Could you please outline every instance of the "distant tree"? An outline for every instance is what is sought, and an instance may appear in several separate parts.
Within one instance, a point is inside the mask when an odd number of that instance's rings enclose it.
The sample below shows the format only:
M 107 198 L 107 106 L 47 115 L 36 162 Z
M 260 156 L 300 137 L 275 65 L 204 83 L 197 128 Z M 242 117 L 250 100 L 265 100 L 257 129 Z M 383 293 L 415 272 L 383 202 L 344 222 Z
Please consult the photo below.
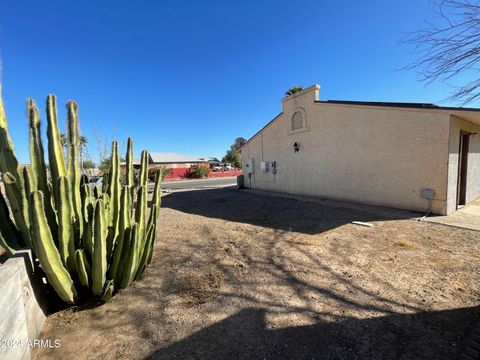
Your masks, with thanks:
M 445 82 L 459 79 L 458 75 L 463 75 L 460 79 L 465 79 L 460 86 L 456 87 L 449 99 L 464 104 L 480 99 L 480 78 L 479 74 L 480 48 L 480 2 L 476 0 L 434 0 L 436 19 L 427 23 L 424 29 L 409 34 L 401 43 L 413 45 L 418 56 L 416 60 L 402 69 L 407 70 L 418 69 L 421 76 L 420 80 L 428 84 L 438 80 Z
M 62 147 L 66 148 L 67 147 L 69 142 L 68 139 L 67 135 L 65 133 L 61 133 L 61 141 Z M 88 139 L 84 136 L 80 136 L 79 141 L 80 146 L 83 147 L 87 145 L 88 143 Z
M 222 162 L 226 163 L 230 163 L 236 167 L 239 168 L 241 167 L 241 155 L 239 150 L 240 148 L 247 141 L 242 137 L 238 137 L 235 141 L 222 159 Z
M 96 163 L 91 160 L 84 160 L 83 163 L 83 168 L 86 169 L 92 169 L 96 168 Z
M 109 170 L 111 163 L 111 159 L 109 158 L 104 158 L 100 163 L 98 166 L 99 171 L 103 174 L 105 174 Z
M 84 155 L 83 155 L 85 150 L 86 150 L 88 143 L 88 139 L 84 136 L 80 136 L 79 138 L 80 152 L 80 163 L 82 164 L 86 162 L 84 160 L 83 162 Z M 62 146 L 64 149 L 65 152 L 69 144 L 68 136 L 64 133 L 61 133 L 61 139 L 60 139 Z
M 108 172 L 110 168 L 111 163 L 111 159 L 112 158 L 108 157 L 106 158 L 105 158 L 99 163 L 98 168 L 101 173 L 104 174 Z M 126 160 L 122 157 L 120 157 L 120 162 L 125 162 Z
M 287 97 L 292 95 L 303 90 L 303 86 L 299 85 L 293 85 L 292 87 L 285 92 L 285 94 Z

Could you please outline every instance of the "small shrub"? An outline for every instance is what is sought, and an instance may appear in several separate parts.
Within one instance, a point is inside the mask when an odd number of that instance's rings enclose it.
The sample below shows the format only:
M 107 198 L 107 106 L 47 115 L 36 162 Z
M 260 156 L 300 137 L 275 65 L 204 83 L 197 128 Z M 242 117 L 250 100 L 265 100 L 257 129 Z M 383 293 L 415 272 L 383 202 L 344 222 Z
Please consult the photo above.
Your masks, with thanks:
M 196 178 L 196 179 L 208 177 L 209 173 L 209 169 L 208 165 L 204 164 L 199 164 L 194 166 L 193 165 L 190 175 L 191 178 Z
M 162 180 L 171 173 L 171 169 L 167 169 L 165 166 L 155 166 L 157 167 L 153 167 L 148 170 L 148 177 L 150 181 L 154 181 L 155 179 L 156 170 L 159 169 L 160 169 L 161 179 Z

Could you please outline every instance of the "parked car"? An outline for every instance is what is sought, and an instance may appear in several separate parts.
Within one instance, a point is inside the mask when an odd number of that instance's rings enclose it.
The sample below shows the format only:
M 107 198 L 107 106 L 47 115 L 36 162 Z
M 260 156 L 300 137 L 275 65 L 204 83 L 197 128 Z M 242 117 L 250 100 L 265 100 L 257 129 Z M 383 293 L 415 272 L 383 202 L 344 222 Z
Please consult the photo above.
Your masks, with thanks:
M 229 171 L 234 169 L 234 167 L 230 164 L 223 164 L 223 167 L 224 171 Z
M 223 168 L 223 164 L 220 164 L 213 166 L 212 170 L 215 172 L 218 172 L 222 170 Z
M 90 178 L 88 183 L 92 191 L 96 186 L 99 189 L 97 190 L 102 190 L 103 182 L 103 177 L 92 177 L 94 178 Z

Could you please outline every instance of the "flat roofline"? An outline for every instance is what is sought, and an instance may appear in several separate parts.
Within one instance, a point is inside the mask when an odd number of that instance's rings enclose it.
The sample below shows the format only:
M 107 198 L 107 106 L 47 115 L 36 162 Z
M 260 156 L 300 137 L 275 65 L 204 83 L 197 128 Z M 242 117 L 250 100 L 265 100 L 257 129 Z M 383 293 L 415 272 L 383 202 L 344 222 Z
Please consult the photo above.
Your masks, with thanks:
M 416 109 L 433 110 L 454 111 L 458 113 L 452 113 L 452 115 L 463 115 L 457 112 L 469 112 L 480 113 L 480 108 L 456 107 L 449 107 L 441 106 L 431 103 L 417 103 L 395 102 L 383 102 L 361 101 L 339 100 L 315 100 L 314 103 L 324 104 L 341 105 L 366 106 L 386 107 L 399 108 L 407 108 Z M 266 128 L 276 120 L 283 112 L 281 112 L 247 140 L 240 148 L 240 150 L 254 138 L 262 132 Z
M 339 100 L 318 100 L 314 103 L 331 104 L 356 105 L 389 107 L 408 108 L 424 109 L 435 110 L 448 110 L 465 111 L 469 111 L 480 112 L 480 108 L 454 107 L 447 107 L 441 106 L 431 103 L 416 103 L 394 102 L 381 102 L 361 101 Z

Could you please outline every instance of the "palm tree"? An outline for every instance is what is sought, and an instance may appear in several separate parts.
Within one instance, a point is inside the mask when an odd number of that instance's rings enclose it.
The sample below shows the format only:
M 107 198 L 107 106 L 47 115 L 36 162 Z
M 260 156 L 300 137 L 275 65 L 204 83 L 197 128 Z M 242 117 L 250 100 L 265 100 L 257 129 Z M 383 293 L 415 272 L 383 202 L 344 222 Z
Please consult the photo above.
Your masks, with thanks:
M 84 136 L 81 135 L 79 138 L 80 152 L 80 163 L 83 170 L 83 151 L 86 147 L 88 143 L 88 139 Z M 66 134 L 65 133 L 61 133 L 61 144 L 65 151 L 66 151 L 67 147 L 69 144 L 68 138 Z
M 292 95 L 303 90 L 303 86 L 299 85 L 293 85 L 292 87 L 285 92 L 285 94 L 287 97 Z
M 66 134 L 65 133 L 61 133 L 61 141 L 62 147 L 66 148 L 68 144 L 68 138 Z M 80 136 L 79 141 L 79 143 L 82 148 L 88 144 L 88 139 L 84 136 Z

